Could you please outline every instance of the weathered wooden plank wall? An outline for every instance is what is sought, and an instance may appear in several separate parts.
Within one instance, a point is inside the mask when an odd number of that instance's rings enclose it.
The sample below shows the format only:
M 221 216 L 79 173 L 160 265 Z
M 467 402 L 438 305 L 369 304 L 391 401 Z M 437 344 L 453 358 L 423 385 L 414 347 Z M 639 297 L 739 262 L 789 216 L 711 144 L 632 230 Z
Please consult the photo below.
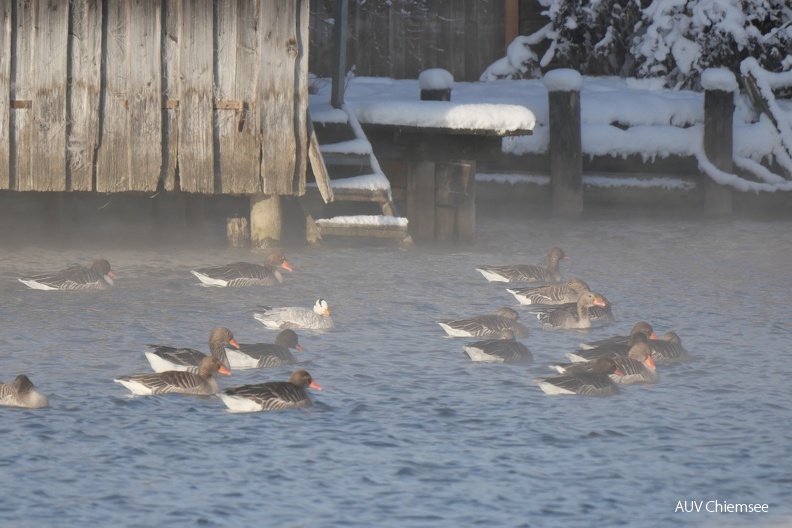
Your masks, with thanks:
M 5 124 L 10 123 L 11 85 L 10 81 L 11 61 L 11 41 L 12 37 L 11 24 L 11 4 L 3 1 L 0 5 L 0 123 Z M 0 148 L 0 190 L 10 189 L 10 155 L 9 148 Z M 10 145 L 10 133 L 9 126 L 0 126 L 0 146 Z
M 46 191 L 83 191 L 110 192 L 174 190 L 199 193 L 261 194 L 291 194 L 304 193 L 307 152 L 307 93 L 308 0 L 231 0 L 224 2 L 201 0 L 13 0 L 0 2 L 0 189 Z
M 349 0 L 350 22 L 347 55 L 348 68 L 354 66 L 356 75 L 401 78 L 416 78 L 423 69 L 438 67 L 448 69 L 459 81 L 475 81 L 490 64 L 505 54 L 504 36 L 505 32 L 505 6 L 503 0 L 365 0 Z M 330 76 L 332 62 L 333 0 L 311 0 L 311 28 L 310 71 L 318 76 Z

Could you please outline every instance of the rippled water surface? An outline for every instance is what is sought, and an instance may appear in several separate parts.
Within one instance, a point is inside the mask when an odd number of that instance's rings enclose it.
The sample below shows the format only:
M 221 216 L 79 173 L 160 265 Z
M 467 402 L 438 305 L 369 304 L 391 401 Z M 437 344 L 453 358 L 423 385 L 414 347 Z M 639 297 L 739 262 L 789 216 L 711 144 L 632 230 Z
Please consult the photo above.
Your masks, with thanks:
M 770 526 L 789 518 L 792 477 L 790 322 L 792 221 L 717 221 L 634 218 L 592 218 L 578 224 L 479 216 L 477 245 L 464 248 L 420 247 L 406 252 L 391 246 L 336 244 L 318 249 L 298 244 L 284 248 L 294 270 L 280 288 L 202 288 L 188 271 L 194 267 L 260 258 L 260 253 L 226 249 L 219 243 L 206 249 L 112 245 L 63 250 L 61 244 L 7 247 L 0 254 L 2 382 L 24 371 L 50 399 L 51 407 L 37 411 L 0 408 L 0 525 L 5 526 L 416 526 Z M 132 398 L 112 377 L 150 370 L 143 353 L 148 342 L 204 348 L 212 326 L 229 326 L 241 342 L 272 341 L 276 335 L 251 317 L 259 305 L 312 305 L 318 296 L 329 300 L 337 328 L 324 334 L 299 333 L 308 370 L 326 390 L 313 392 L 313 409 L 230 415 L 218 399 L 177 396 Z M 659 367 L 660 380 L 655 386 L 628 386 L 618 396 L 603 399 L 544 395 L 531 381 L 583 340 L 625 334 L 638 319 L 650 321 L 658 333 L 675 329 L 697 360 L 684 365 Z M 505 290 L 506 284 L 488 283 L 474 268 L 476 264 L 539 262 L 553 244 L 562 247 L 572 258 L 561 266 L 565 277 L 579 276 L 610 299 L 619 321 L 588 333 L 545 331 Z M 462 352 L 463 339 L 446 338 L 436 319 L 491 313 L 503 305 L 518 308 L 533 334 L 525 340 L 536 360 L 528 366 L 472 364 Z M 43 292 L 26 289 L 16 277 L 89 261 L 102 254 L 120 275 L 115 288 L 104 292 Z M 679 500 L 769 504 L 769 514 L 674 513 Z M 219 381 L 226 385 L 288 378 L 289 368 L 238 372 Z

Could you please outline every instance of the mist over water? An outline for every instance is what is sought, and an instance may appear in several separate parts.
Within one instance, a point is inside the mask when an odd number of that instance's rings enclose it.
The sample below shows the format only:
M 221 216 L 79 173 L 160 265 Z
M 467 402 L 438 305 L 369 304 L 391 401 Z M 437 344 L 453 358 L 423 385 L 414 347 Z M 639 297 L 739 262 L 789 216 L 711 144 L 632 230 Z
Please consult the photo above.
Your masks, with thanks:
M 676 215 L 589 214 L 580 222 L 563 222 L 534 214 L 508 215 L 481 210 L 474 247 L 420 246 L 406 252 L 391 244 L 343 241 L 312 249 L 293 237 L 283 249 L 294 270 L 280 287 L 227 289 L 201 287 L 189 269 L 240 260 L 262 261 L 262 252 L 225 249 L 223 223 L 209 224 L 201 235 L 159 237 L 155 245 L 141 229 L 86 238 L 38 233 L 31 239 L 0 238 L 0 339 L 4 348 L 0 382 L 25 372 L 52 405 L 40 411 L 1 408 L 0 517 L 4 526 L 399 526 L 677 526 L 770 525 L 789 518 L 792 402 L 788 394 L 792 365 L 784 357 L 790 347 L 792 219 L 773 220 L 680 218 Z M 311 306 L 319 296 L 329 301 L 336 328 L 321 335 L 298 330 L 306 368 L 325 389 L 311 392 L 315 406 L 309 410 L 231 415 L 217 398 L 131 396 L 113 377 L 151 371 L 144 355 L 147 343 L 191 346 L 205 351 L 212 326 L 229 326 L 239 342 L 273 342 L 276 334 L 251 317 L 261 305 Z M 638 319 L 650 322 L 658 334 L 674 329 L 696 360 L 685 365 L 659 366 L 660 380 L 655 386 L 629 386 L 613 398 L 547 397 L 530 380 L 553 373 L 547 366 L 584 341 L 626 333 Z M 489 283 L 474 269 L 477 264 L 542 263 L 548 248 L 558 245 L 572 258 L 562 263 L 563 278 L 580 277 L 611 301 L 618 321 L 586 332 L 547 331 L 498 283 Z M 533 333 L 523 341 L 536 357 L 531 365 L 474 364 L 461 352 L 465 339 L 446 338 L 436 319 L 492 313 L 503 305 L 516 308 Z M 98 258 L 107 257 L 118 275 L 114 289 L 100 292 L 43 292 L 26 289 L 16 278 Z M 770 514 L 674 513 L 679 500 L 768 503 Z M 237 371 L 219 381 L 224 386 L 287 378 L 293 368 Z

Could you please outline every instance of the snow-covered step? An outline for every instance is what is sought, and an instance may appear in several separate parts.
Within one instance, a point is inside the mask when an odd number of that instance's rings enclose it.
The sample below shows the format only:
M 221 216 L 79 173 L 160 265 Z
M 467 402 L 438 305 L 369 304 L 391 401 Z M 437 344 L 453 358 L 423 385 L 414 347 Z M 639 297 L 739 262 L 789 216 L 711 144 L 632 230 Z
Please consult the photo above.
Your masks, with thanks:
M 314 220 L 321 235 L 377 237 L 382 238 L 398 238 L 404 240 L 408 238 L 408 218 L 383 215 L 354 215 L 352 216 L 340 216 Z

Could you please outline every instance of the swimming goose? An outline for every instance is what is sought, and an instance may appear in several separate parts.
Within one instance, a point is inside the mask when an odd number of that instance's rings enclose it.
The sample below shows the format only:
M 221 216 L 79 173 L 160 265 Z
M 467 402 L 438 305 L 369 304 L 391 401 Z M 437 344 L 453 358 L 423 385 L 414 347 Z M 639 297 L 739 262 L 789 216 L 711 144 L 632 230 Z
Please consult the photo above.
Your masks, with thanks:
M 27 278 L 18 278 L 20 282 L 33 289 L 44 290 L 91 290 L 106 289 L 113 285 L 113 280 L 116 276 L 107 260 L 103 259 L 96 259 L 89 268 L 78 265 L 53 273 L 40 274 Z
M 271 368 L 283 365 L 298 363 L 289 349 L 292 348 L 302 352 L 303 350 L 299 343 L 297 334 L 292 329 L 285 329 L 278 334 L 274 343 L 239 344 L 239 349 L 226 348 L 226 353 L 230 364 L 233 369 Z
M 137 395 L 156 395 L 170 393 L 178 393 L 198 395 L 210 395 L 219 393 L 219 387 L 213 374 L 218 373 L 230 375 L 230 371 L 215 358 L 210 356 L 203 359 L 200 364 L 197 373 L 174 370 L 156 373 L 122 376 L 114 379 L 114 381 L 121 384 Z
M 588 314 L 590 322 L 614 322 L 615 318 L 612 311 L 612 305 L 604 295 L 596 292 L 595 297 L 604 304 L 600 305 L 595 305 L 588 308 Z M 558 310 L 565 310 L 575 317 L 578 315 L 578 309 L 577 302 L 566 303 L 555 305 L 540 305 L 532 306 L 530 313 L 536 314 L 541 321 L 543 319 L 539 316 L 544 313 L 549 313 Z
M 472 361 L 477 362 L 525 363 L 529 363 L 533 361 L 533 355 L 526 346 L 515 339 L 514 332 L 508 328 L 501 331 L 499 339 L 492 339 L 470 343 L 463 346 L 463 350 Z
M 559 305 L 567 303 L 575 303 L 578 299 L 581 292 L 590 291 L 588 284 L 577 278 L 572 278 L 563 284 L 556 284 L 507 289 L 522 305 Z
M 692 355 L 682 346 L 681 339 L 675 332 L 669 331 L 663 335 L 662 339 L 657 339 L 649 341 L 649 346 L 651 350 L 651 356 L 655 363 L 660 364 L 671 364 L 685 362 L 692 359 Z
M 531 264 L 517 265 L 489 265 L 479 266 L 475 269 L 480 272 L 488 281 L 503 282 L 534 282 L 557 283 L 561 281 L 559 261 L 569 259 L 559 247 L 553 247 L 546 256 L 546 267 Z
M 619 389 L 609 375 L 623 375 L 612 358 L 598 358 L 590 371 L 583 372 L 533 380 L 544 392 L 551 395 L 570 394 L 575 394 L 589 396 L 605 396 L 617 394 Z
M 220 393 L 220 397 L 231 412 L 254 412 L 272 410 L 280 410 L 294 408 L 307 408 L 314 405 L 306 391 L 309 387 L 318 390 L 322 390 L 321 386 L 313 380 L 310 374 L 304 370 L 296 370 L 286 382 L 278 381 L 252 384 L 229 388 Z
M 642 332 L 634 328 L 627 343 L 615 342 L 608 342 L 598 347 L 589 349 L 580 349 L 564 354 L 573 362 L 585 362 L 592 361 L 600 357 L 608 357 L 612 358 L 619 357 L 627 357 L 633 346 L 638 343 L 645 343 L 650 346 L 650 354 L 651 348 L 648 337 Z
M 450 337 L 498 337 L 503 329 L 511 329 L 516 337 L 528 337 L 529 333 L 528 328 L 519 322 L 519 314 L 511 308 L 504 307 L 500 309 L 493 315 L 483 315 L 465 319 L 449 320 L 438 321 L 438 323 L 446 332 Z
M 208 356 L 202 352 L 189 348 L 177 348 L 169 346 L 148 344 L 155 350 L 144 353 L 155 373 L 173 370 L 197 372 L 199 364 Z M 227 345 L 239 349 L 239 345 L 230 329 L 223 327 L 215 327 L 209 335 L 209 349 L 212 356 L 216 358 L 227 369 L 231 368 L 226 352 Z
M 191 271 L 204 285 L 224 287 L 263 286 L 269 286 L 283 283 L 283 278 L 279 269 L 293 271 L 282 252 L 277 251 L 269 254 L 265 259 L 264 265 L 242 262 L 237 262 L 219 266 L 203 268 Z
M 30 380 L 26 375 L 21 374 L 16 377 L 14 381 L 9 383 L 0 383 L 0 406 L 31 408 L 42 408 L 48 406 L 48 398 L 36 391 L 34 386 Z
M 326 300 L 318 298 L 312 310 L 301 307 L 287 307 L 273 308 L 267 307 L 260 313 L 254 313 L 254 318 L 264 324 L 267 328 L 276 329 L 301 329 L 324 330 L 333 328 L 334 324 L 330 316 L 329 306 Z
M 581 293 L 576 305 L 576 310 L 572 312 L 562 308 L 557 308 L 551 311 L 537 314 L 537 318 L 542 322 L 545 329 L 585 329 L 591 327 L 590 312 L 590 308 L 596 306 L 605 307 L 605 302 L 601 295 L 586 291 Z
M 614 382 L 623 384 L 652 383 L 657 382 L 658 378 L 655 364 L 651 356 L 649 346 L 644 335 L 640 334 L 644 338 L 635 343 L 630 349 L 627 356 L 618 355 L 604 356 L 613 359 L 618 369 L 623 375 L 610 374 Z M 577 362 L 551 365 L 559 372 L 565 374 L 575 374 L 579 372 L 591 370 L 596 360 L 585 362 Z
M 629 335 L 623 336 L 615 336 L 601 340 L 583 343 L 580 344 L 581 349 L 590 349 L 611 344 L 621 344 L 625 345 L 629 342 L 632 335 L 639 332 L 645 334 L 650 339 L 657 339 L 657 335 L 655 334 L 651 325 L 644 321 L 638 321 L 632 328 Z

